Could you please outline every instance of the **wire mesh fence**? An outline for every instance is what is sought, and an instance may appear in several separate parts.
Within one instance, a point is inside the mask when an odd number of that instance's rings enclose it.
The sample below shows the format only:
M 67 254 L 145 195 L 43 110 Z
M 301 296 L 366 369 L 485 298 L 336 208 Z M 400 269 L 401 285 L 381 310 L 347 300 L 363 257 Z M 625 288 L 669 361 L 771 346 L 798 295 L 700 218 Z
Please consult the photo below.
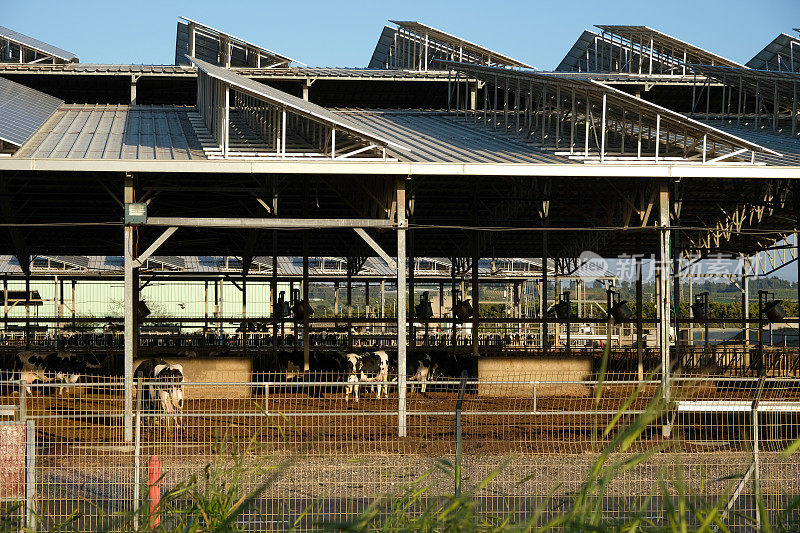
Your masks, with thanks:
M 361 382 L 357 403 L 345 374 L 254 374 L 249 382 L 184 382 L 181 409 L 165 409 L 163 402 L 147 400 L 146 388 L 158 382 L 137 383 L 134 440 L 124 441 L 123 382 L 116 378 L 83 376 L 79 382 L 22 382 L 9 373 L 0 383 L 0 412 L 4 420 L 21 419 L 35 423 L 35 526 L 48 531 L 67 521 L 72 529 L 125 528 L 131 521 L 148 519 L 132 510 L 149 506 L 154 473 L 163 496 L 183 486 L 194 476 L 200 487 L 217 483 L 242 495 L 261 490 L 237 520 L 242 529 L 313 529 L 318 523 L 344 521 L 367 509 L 382 495 L 395 494 L 416 483 L 426 486 L 423 502 L 453 493 L 457 476 L 466 491 L 492 478 L 474 497 L 482 514 L 524 516 L 540 508 L 543 520 L 564 510 L 584 486 L 588 471 L 604 456 L 607 464 L 632 462 L 609 478 L 599 501 L 611 519 L 639 512 L 656 522 L 667 521 L 672 499 L 683 495 L 696 505 L 720 501 L 728 524 L 745 527 L 757 515 L 756 490 L 773 522 L 799 518 L 783 511 L 800 488 L 800 459 L 783 451 L 800 435 L 800 381 L 795 379 L 705 376 L 677 376 L 671 382 L 669 403 L 661 403 L 660 382 L 618 373 L 601 382 L 573 372 L 505 376 L 501 379 L 445 378 L 427 382 L 409 382 L 405 437 L 398 436 L 398 396 L 396 376 L 385 382 Z M 177 523 L 188 493 L 161 506 L 159 516 L 166 523 Z M 642 425 L 630 447 L 617 446 L 621 437 L 638 423 Z M 456 470 L 457 447 L 463 456 Z M 460 406 L 460 429 L 455 424 Z

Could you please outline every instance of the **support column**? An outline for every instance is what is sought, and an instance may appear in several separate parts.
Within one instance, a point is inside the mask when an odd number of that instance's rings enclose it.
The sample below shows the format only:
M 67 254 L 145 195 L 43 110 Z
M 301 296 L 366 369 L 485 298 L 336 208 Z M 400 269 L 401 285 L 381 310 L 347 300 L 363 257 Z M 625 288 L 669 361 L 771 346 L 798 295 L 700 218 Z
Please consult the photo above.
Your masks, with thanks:
M 742 326 L 743 344 L 746 356 L 749 362 L 749 296 L 749 276 L 747 272 L 747 264 L 748 258 L 744 258 L 741 275 L 742 281 Z
M 303 257 L 303 288 L 302 292 L 304 312 L 303 315 L 303 343 L 304 365 L 304 372 L 310 371 L 310 342 L 309 321 L 310 299 L 309 295 L 310 291 L 309 266 L 309 241 L 308 230 L 304 230 L 302 239 Z
M 138 298 L 138 283 L 134 261 L 136 257 L 134 227 L 127 224 L 124 228 L 124 440 L 129 443 L 133 438 L 133 363 L 138 347 L 138 341 L 136 317 Z M 133 178 L 127 175 L 124 180 L 124 203 L 133 203 L 135 199 Z
M 408 226 L 406 218 L 406 181 L 402 177 L 397 183 L 397 271 L 397 341 L 398 363 L 398 435 L 402 437 L 406 436 L 406 332 L 406 297 L 407 293 L 406 280 L 406 230 Z
M 659 345 L 662 369 L 661 376 L 661 382 L 664 396 L 668 402 L 670 398 L 670 341 L 669 337 L 671 321 L 670 322 L 671 303 L 669 282 L 670 272 L 670 233 L 668 229 L 670 222 L 670 206 L 669 183 L 665 181 L 659 184 L 659 242 L 658 259 L 659 263 L 657 271 L 659 291 L 659 297 L 657 302 L 658 318 L 660 326 Z
M 548 337 L 548 323 L 547 319 L 548 299 L 548 261 L 547 238 L 547 232 L 543 230 L 542 235 L 543 240 L 542 259 L 542 273 L 541 296 L 542 301 L 541 308 L 541 316 L 542 320 L 541 333 L 541 339 L 543 352 L 545 355 L 548 351 L 549 346 Z
M 278 243 L 277 244 L 278 234 L 277 230 L 273 230 L 272 235 L 272 270 L 270 284 L 271 299 L 272 335 L 273 358 L 277 358 L 278 346 L 278 330 L 279 326 L 278 311 L 278 259 L 277 255 Z
M 480 258 L 479 247 L 479 239 L 478 230 L 472 231 L 473 247 L 473 252 L 471 273 L 473 309 L 472 324 L 472 352 L 474 357 L 477 358 L 479 354 L 479 306 L 480 302 L 479 295 L 479 262 Z
M 416 346 L 416 330 L 414 322 L 415 314 L 415 257 L 414 232 L 407 229 L 407 240 L 409 256 L 408 269 L 408 292 L 409 304 L 408 308 L 409 326 L 409 337 L 408 344 L 412 347 Z
M 636 269 L 637 273 L 636 286 L 636 304 L 637 314 L 636 318 L 637 358 L 637 378 L 640 382 L 644 379 L 643 360 L 644 337 L 643 336 L 643 283 L 642 258 L 637 255 L 636 262 Z

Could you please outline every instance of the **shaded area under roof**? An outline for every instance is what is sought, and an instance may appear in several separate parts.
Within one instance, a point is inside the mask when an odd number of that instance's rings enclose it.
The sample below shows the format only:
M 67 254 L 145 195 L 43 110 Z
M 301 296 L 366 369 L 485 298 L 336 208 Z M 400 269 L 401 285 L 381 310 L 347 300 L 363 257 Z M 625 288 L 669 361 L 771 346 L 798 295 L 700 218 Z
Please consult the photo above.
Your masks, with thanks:
M 783 33 L 780 33 L 773 41 L 768 44 L 751 59 L 744 66 L 754 69 L 762 70 L 800 72 L 800 38 Z
M 189 108 L 168 106 L 96 106 L 64 105 L 56 111 L 52 118 L 22 149 L 17 152 L 16 157 L 33 158 L 131 159 L 205 159 L 202 148 L 192 127 L 187 114 Z
M 21 147 L 57 110 L 63 101 L 41 92 L 0 77 L 0 140 Z
M 18 44 L 42 54 L 46 56 L 50 56 L 68 62 L 77 62 L 78 58 L 75 54 L 8 28 L 0 26 L 0 39 L 4 39 Z M 0 61 L 4 60 L 0 57 Z

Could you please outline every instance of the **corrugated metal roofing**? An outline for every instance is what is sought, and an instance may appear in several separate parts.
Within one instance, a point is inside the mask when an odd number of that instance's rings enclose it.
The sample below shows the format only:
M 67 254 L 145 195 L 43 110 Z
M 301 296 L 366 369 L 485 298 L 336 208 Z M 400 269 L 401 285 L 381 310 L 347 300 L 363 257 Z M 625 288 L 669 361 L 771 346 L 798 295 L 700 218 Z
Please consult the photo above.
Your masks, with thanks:
M 56 111 L 63 101 L 51 96 L 6 79 L 0 77 L 0 140 L 19 146 L 23 145 Z
M 201 146 L 187 116 L 189 108 L 174 106 L 95 106 L 63 105 L 46 124 L 15 156 L 27 158 L 135 159 L 206 159 Z
M 744 65 L 753 69 L 764 70 L 800 72 L 800 38 L 783 33 L 780 33 L 772 42 L 767 45 L 750 60 Z
M 15 42 L 21 44 L 26 47 L 63 60 L 69 62 L 78 60 L 77 56 L 71 52 L 62 49 L 0 25 L 0 38 L 7 39 Z
M 500 163 L 571 163 L 568 158 L 539 151 L 516 137 L 491 130 L 455 113 L 429 111 L 338 109 L 337 113 L 362 123 L 384 136 L 397 139 L 410 147 L 411 153 L 398 152 L 391 154 L 401 159 L 416 162 Z
M 392 80 L 396 79 L 447 80 L 447 72 L 437 70 L 415 71 L 387 69 L 311 67 L 271 68 L 231 67 L 231 71 L 244 76 L 261 79 L 289 79 L 330 78 Z M 0 73 L 28 73 L 33 74 L 44 73 L 84 75 L 113 75 L 126 76 L 133 74 L 158 77 L 163 76 L 196 76 L 197 70 L 195 66 L 161 65 L 120 65 L 79 63 L 57 64 L 21 64 L 0 62 Z
M 264 99 L 274 105 L 285 107 L 292 112 L 335 127 L 356 136 L 378 144 L 382 146 L 390 146 L 405 151 L 410 150 L 397 140 L 388 139 L 356 122 L 334 113 L 323 107 L 232 72 L 223 68 L 192 58 L 196 65 L 208 75 L 245 92 Z

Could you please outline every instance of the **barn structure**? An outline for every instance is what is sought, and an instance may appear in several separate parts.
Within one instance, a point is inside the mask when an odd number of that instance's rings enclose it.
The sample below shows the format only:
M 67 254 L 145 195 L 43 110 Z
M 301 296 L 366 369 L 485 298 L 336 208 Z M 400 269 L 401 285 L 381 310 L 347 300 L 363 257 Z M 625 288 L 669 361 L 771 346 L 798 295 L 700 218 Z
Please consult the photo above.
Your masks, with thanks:
M 240 287 L 245 307 L 248 280 L 269 284 L 270 306 L 255 314 L 216 317 L 221 323 L 268 322 L 276 347 L 279 325 L 294 319 L 277 314 L 281 257 L 302 257 L 295 280 L 308 307 L 313 258 L 345 258 L 346 280 L 359 275 L 367 261 L 387 267 L 397 293 L 396 315 L 368 318 L 390 330 L 398 351 L 398 432 L 406 434 L 406 352 L 417 343 L 408 331 L 428 323 L 468 323 L 473 334 L 466 349 L 481 357 L 481 332 L 498 323 L 536 325 L 538 342 L 531 356 L 559 352 L 549 333 L 577 318 L 547 314 L 486 319 L 479 314 L 415 317 L 418 258 L 447 258 L 450 270 L 435 283 L 465 283 L 475 310 L 480 308 L 481 261 L 536 258 L 544 311 L 560 300 L 550 281 L 580 275 L 589 255 L 634 258 L 639 275 L 637 313 L 626 321 L 636 324 L 638 360 L 643 352 L 642 259 L 654 260 L 657 285 L 656 353 L 664 385 L 680 356 L 670 331 L 687 327 L 674 311 L 681 284 L 697 261 L 717 255 L 742 259 L 743 303 L 748 303 L 747 281 L 761 261 L 775 269 L 795 260 L 800 202 L 800 140 L 798 128 L 798 38 L 783 34 L 745 66 L 645 26 L 602 26 L 582 34 L 554 71 L 537 70 L 528 64 L 418 22 L 396 21 L 382 30 L 368 68 L 315 68 L 192 20 L 178 20 L 175 65 L 88 65 L 0 28 L 0 133 L 0 251 L 15 257 L 27 285 L 35 276 L 35 257 L 121 256 L 124 309 L 124 323 L 125 429 L 132 436 L 132 376 L 142 323 L 136 314 L 149 263 L 160 257 L 236 257 L 239 268 L 224 274 Z M 331 320 L 303 314 L 298 325 L 308 371 L 312 325 Z M 743 305 L 742 330 L 759 326 Z M 608 317 L 580 317 L 582 323 L 608 323 Z M 30 318 L 5 315 L 1 321 L 16 325 Z M 52 316 L 54 324 L 72 317 Z

